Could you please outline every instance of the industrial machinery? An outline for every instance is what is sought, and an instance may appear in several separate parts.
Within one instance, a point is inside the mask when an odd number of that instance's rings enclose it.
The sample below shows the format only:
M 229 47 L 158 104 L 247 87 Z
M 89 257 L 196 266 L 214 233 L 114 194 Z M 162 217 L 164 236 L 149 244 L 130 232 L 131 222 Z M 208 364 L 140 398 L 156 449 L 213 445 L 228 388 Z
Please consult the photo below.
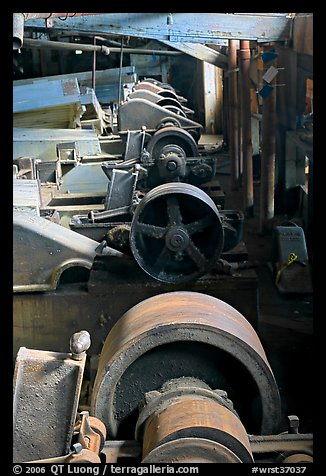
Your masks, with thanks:
M 186 99 L 179 96 L 171 85 L 154 80 L 149 77 L 135 85 L 132 92 L 128 95 L 126 102 L 119 107 L 118 118 L 118 128 L 119 132 L 131 130 L 138 130 L 145 124 L 148 131 L 152 133 L 170 123 L 187 130 L 192 134 L 197 143 L 200 137 L 202 126 L 198 123 L 189 118 L 195 112 L 185 106 Z
M 222 253 L 235 247 L 242 238 L 242 227 L 243 215 L 236 211 L 220 211 L 206 192 L 193 185 L 180 182 L 173 182 L 160 185 L 152 189 L 142 197 L 136 189 L 138 169 L 129 174 L 114 169 L 108 191 L 106 203 L 107 210 L 102 212 L 92 212 L 87 216 L 78 215 L 73 217 L 69 226 L 76 231 L 92 228 L 97 231 L 99 226 L 107 232 L 106 236 L 109 246 L 116 247 L 117 240 L 124 249 L 129 242 L 129 252 L 144 271 L 157 280 L 170 283 L 178 283 L 194 280 L 208 272 L 216 263 Z M 116 225 L 117 220 L 123 223 Z
M 134 463 L 250 463 L 269 462 L 306 464 L 312 462 L 312 434 L 300 434 L 298 430 L 299 420 L 295 415 L 288 416 L 288 425 L 285 432 L 279 391 L 272 370 L 258 336 L 245 317 L 232 307 L 219 299 L 200 293 L 184 291 L 166 293 L 149 298 L 133 307 L 120 318 L 108 334 L 99 358 L 96 376 L 91 393 L 89 411 L 78 412 L 77 406 L 86 351 L 90 344 L 88 332 L 82 331 L 71 337 L 71 354 L 61 354 L 21 349 L 17 357 L 15 375 L 14 462 L 34 461 L 41 462 L 78 462 L 78 453 L 84 462 L 119 462 L 123 457 Z M 42 439 L 45 419 L 51 423 L 47 438 Z M 63 383 L 71 375 L 69 387 Z M 58 439 L 49 446 L 50 438 Z

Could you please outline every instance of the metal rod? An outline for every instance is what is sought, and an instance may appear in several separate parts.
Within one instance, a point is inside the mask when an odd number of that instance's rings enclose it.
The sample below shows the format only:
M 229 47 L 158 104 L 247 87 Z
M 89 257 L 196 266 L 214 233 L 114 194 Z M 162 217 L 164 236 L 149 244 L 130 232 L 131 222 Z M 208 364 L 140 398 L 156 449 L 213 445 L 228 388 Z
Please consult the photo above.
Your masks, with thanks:
M 249 75 L 250 63 L 250 44 L 249 40 L 241 40 L 240 45 L 240 57 L 241 79 L 241 98 L 242 130 L 242 143 L 243 165 L 243 176 L 242 180 L 243 190 L 243 208 L 245 213 L 249 216 L 253 216 L 253 207 L 254 203 L 253 196 L 253 176 L 252 153 L 251 122 L 250 91 L 250 79 Z
M 124 48 L 124 54 L 132 54 L 147 55 L 176 56 L 186 54 L 180 51 L 160 50 L 156 50 L 137 48 Z M 121 51 L 121 47 L 110 47 L 110 52 L 113 53 L 117 53 Z
M 44 18 L 45 19 L 56 18 L 60 18 L 64 19 L 70 17 L 82 16 L 91 15 L 99 15 L 103 13 L 23 13 L 25 20 L 26 21 L 32 19 Z
M 270 94 L 263 99 L 262 116 L 262 137 L 261 172 L 260 201 L 260 217 L 259 224 L 261 233 L 268 231 L 268 220 L 274 217 L 274 196 L 275 174 L 275 154 L 276 132 L 276 90 L 274 87 Z M 276 60 L 268 62 L 268 65 L 276 67 Z M 275 78 L 271 84 L 275 81 Z
M 123 37 L 121 37 L 120 57 L 119 75 L 119 82 L 118 99 L 118 108 L 120 105 L 121 99 L 121 95 L 122 77 L 122 73 L 123 55 Z
M 229 146 L 230 154 L 231 176 L 231 188 L 234 190 L 238 189 L 239 183 L 239 151 L 238 130 L 239 126 L 237 109 L 238 107 L 238 97 L 237 74 L 236 70 L 237 66 L 237 52 L 236 48 L 237 42 L 236 40 L 229 40 L 228 71 L 229 69 L 228 80 L 229 118 L 229 128 L 228 133 L 230 148 Z
M 96 68 L 96 50 L 94 50 L 93 52 L 93 56 L 92 73 L 92 88 L 94 91 L 95 93 L 95 86 Z M 96 36 L 94 36 L 93 41 L 94 46 L 96 46 Z
M 106 55 L 110 54 L 110 50 L 108 47 L 101 45 L 94 45 L 74 43 L 69 43 L 57 41 L 40 40 L 36 39 L 24 38 L 24 46 L 29 47 L 55 49 L 73 50 L 92 51 L 90 52 L 96 51 L 102 53 Z

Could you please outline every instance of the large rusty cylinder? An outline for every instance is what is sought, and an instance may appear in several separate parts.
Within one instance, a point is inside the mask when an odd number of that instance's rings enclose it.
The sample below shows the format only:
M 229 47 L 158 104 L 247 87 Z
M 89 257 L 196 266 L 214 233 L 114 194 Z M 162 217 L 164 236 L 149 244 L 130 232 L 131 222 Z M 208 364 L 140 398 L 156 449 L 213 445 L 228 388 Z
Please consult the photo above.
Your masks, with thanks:
M 153 412 L 145 424 L 143 442 L 143 460 L 150 454 L 152 450 L 164 443 L 181 438 L 202 438 L 216 442 L 229 449 L 244 463 L 252 463 L 253 459 L 247 434 L 245 429 L 238 417 L 231 411 L 216 401 L 206 397 L 194 395 L 184 395 L 170 400 L 169 405 L 164 408 L 160 411 Z M 175 456 L 179 456 L 180 450 L 176 449 Z M 173 455 L 170 455 L 171 460 L 166 462 L 173 462 Z M 197 456 L 195 447 L 193 457 Z
M 249 434 L 275 434 L 279 432 L 281 409 L 279 391 L 272 371 L 258 336 L 248 321 L 235 309 L 219 299 L 200 293 L 186 291 L 165 293 L 147 299 L 133 307 L 123 315 L 110 331 L 102 349 L 91 399 L 91 414 L 103 421 L 111 438 L 133 439 L 140 406 L 146 392 L 160 389 L 165 382 L 174 378 L 193 377 L 202 380 L 212 388 L 226 390 L 241 420 Z

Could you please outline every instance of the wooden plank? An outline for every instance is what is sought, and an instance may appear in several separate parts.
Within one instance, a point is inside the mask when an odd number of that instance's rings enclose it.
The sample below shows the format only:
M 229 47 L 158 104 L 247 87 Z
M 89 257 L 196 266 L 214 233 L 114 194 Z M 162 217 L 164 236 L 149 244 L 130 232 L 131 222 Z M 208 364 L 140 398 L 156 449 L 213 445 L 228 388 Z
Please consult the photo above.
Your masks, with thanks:
M 80 93 L 79 87 L 76 79 L 39 82 L 34 84 L 14 86 L 13 91 L 13 127 L 26 127 L 31 128 L 35 127 L 56 128 L 73 128 L 77 125 L 82 113 L 82 108 L 79 97 Z
M 21 209 L 29 208 L 35 211 L 37 215 L 40 215 L 41 198 L 40 191 L 39 182 L 38 180 L 24 179 L 17 179 L 13 178 L 13 207 Z
M 295 52 L 313 55 L 313 14 L 301 13 L 303 14 L 297 14 L 294 19 L 293 32 L 293 48 Z

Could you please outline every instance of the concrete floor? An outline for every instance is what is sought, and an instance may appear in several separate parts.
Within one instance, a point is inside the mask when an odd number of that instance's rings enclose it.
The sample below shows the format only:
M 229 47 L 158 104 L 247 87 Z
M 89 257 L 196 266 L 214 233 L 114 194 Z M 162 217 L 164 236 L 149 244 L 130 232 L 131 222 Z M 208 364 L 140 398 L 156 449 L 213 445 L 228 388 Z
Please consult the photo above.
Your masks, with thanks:
M 313 374 L 314 366 L 312 353 L 313 319 L 313 295 L 286 295 L 279 293 L 273 281 L 273 277 L 268 264 L 271 258 L 272 242 L 272 235 L 259 235 L 259 205 L 260 183 L 254 181 L 254 217 L 245 219 L 243 228 L 244 238 L 250 261 L 257 261 L 256 272 L 258 276 L 259 302 L 258 333 L 273 371 L 280 390 L 282 405 L 284 431 L 287 430 L 287 415 L 296 415 L 300 418 L 299 433 L 312 432 L 312 407 L 311 400 L 306 397 L 312 393 Z M 230 177 L 228 169 L 227 161 L 223 153 L 219 157 L 218 164 L 222 164 L 218 169 L 217 177 L 225 194 L 225 209 L 243 209 L 242 190 L 236 191 L 230 191 Z

